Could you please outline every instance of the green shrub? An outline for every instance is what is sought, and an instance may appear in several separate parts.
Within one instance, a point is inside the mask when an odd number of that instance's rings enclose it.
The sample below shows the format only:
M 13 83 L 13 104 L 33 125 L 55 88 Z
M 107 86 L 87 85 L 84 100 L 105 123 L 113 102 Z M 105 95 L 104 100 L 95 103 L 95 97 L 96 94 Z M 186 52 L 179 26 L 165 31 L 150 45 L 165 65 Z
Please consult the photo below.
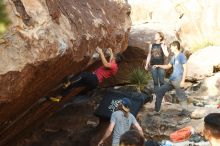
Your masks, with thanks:
M 130 78 L 129 79 L 131 84 L 137 85 L 137 86 L 139 89 L 140 90 L 147 84 L 150 79 L 150 75 L 143 69 L 145 68 L 141 68 L 140 67 L 133 69 L 130 75 Z

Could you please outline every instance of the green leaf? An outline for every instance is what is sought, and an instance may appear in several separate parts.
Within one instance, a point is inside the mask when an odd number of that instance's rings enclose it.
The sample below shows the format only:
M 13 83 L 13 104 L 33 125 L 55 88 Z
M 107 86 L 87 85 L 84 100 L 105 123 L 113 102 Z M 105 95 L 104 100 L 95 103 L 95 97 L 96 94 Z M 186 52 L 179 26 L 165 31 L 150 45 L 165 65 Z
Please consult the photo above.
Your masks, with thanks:
M 130 79 L 129 79 L 131 84 L 135 84 L 141 86 L 142 86 L 148 83 L 148 80 L 150 80 L 150 75 L 142 68 L 138 67 L 138 68 L 133 69 L 130 75 Z

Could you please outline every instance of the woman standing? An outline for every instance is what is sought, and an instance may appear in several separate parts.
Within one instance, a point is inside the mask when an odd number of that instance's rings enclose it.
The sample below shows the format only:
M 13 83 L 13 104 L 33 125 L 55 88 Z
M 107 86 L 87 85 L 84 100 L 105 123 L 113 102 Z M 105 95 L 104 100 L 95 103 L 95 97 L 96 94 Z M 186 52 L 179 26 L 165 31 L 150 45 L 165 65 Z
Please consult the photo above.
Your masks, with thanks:
M 154 37 L 155 42 L 149 46 L 149 50 L 146 62 L 145 69 L 147 70 L 151 70 L 151 72 L 154 84 L 154 89 L 156 89 L 164 84 L 164 79 L 165 73 L 164 69 L 160 68 L 155 68 L 152 66 L 158 64 L 163 65 L 164 63 L 165 57 L 168 57 L 169 53 L 167 49 L 167 47 L 164 42 L 164 36 L 162 32 L 157 32 L 155 35 L 155 39 Z

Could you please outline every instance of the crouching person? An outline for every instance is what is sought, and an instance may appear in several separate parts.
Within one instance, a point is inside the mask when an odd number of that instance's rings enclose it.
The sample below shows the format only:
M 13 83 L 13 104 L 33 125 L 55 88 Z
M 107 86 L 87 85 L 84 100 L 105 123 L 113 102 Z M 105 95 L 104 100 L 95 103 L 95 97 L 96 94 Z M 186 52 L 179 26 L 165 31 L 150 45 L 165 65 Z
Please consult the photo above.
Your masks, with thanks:
M 127 98 L 123 98 L 121 103 L 119 106 L 119 110 L 112 113 L 110 123 L 104 135 L 101 139 L 98 144 L 98 146 L 102 146 L 104 143 L 104 142 L 112 133 L 113 131 L 112 146 L 119 146 L 120 140 L 121 135 L 125 133 L 126 131 L 130 130 L 131 126 L 132 126 L 138 130 L 141 136 L 142 135 L 143 137 L 143 133 L 142 129 L 135 118 L 130 112 L 130 109 L 132 105 L 131 101 Z
M 99 84 L 103 82 L 103 80 L 109 78 L 113 76 L 117 73 L 119 63 L 123 61 L 123 56 L 120 54 L 118 54 L 114 55 L 111 48 L 108 49 L 110 54 L 110 56 L 109 60 L 107 60 L 104 54 L 102 49 L 98 48 L 96 50 L 100 57 L 102 62 L 102 66 L 98 67 L 95 71 L 91 72 L 82 72 L 80 75 L 71 77 L 63 84 L 62 85 L 60 93 L 54 97 L 46 97 L 53 101 L 58 101 L 64 96 L 65 96 L 71 91 L 75 88 L 82 86 L 84 86 L 88 88 L 88 89 L 92 89 L 96 88 Z

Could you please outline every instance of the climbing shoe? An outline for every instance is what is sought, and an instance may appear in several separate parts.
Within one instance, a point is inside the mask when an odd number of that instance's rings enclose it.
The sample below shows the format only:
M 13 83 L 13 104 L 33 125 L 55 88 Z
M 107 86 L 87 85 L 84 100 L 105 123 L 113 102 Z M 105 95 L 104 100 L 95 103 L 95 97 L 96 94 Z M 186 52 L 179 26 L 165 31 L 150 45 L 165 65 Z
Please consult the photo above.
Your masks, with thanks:
M 53 97 L 49 97 L 48 99 L 51 101 L 56 102 L 60 102 L 62 98 L 62 96 L 57 96 Z

